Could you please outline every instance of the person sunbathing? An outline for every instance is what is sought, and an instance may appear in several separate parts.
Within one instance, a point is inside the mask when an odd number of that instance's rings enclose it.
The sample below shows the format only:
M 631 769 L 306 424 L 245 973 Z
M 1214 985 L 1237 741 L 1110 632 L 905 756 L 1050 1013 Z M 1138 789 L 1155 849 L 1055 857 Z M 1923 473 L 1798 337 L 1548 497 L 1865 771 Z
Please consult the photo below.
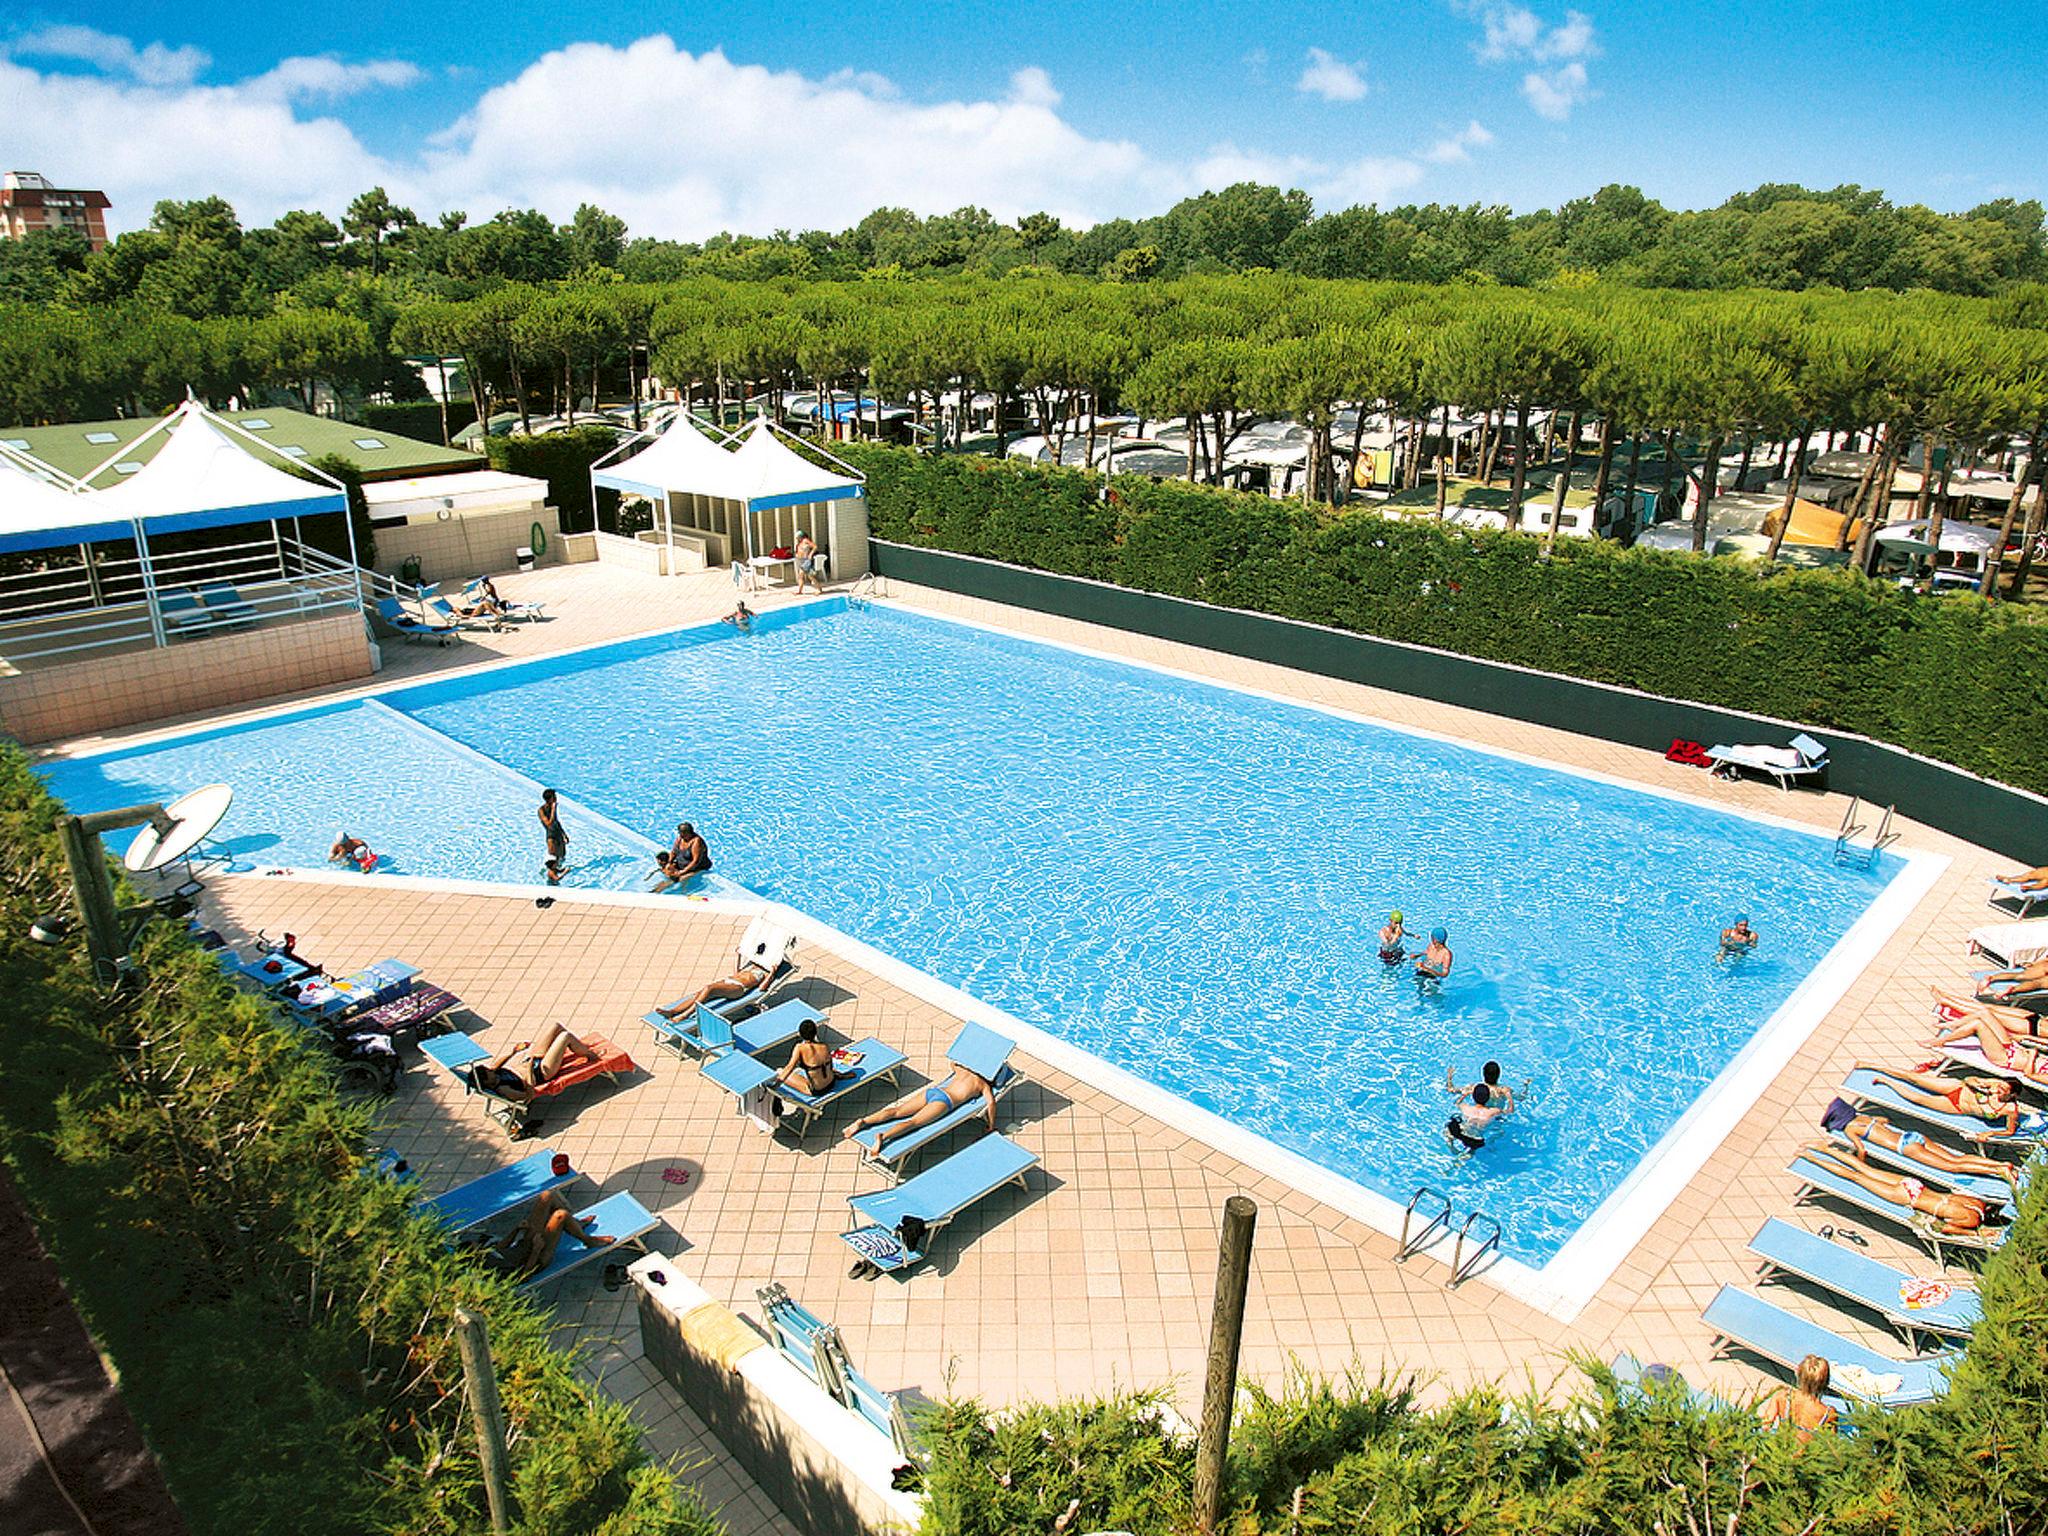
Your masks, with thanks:
M 2029 1010 L 2008 1007 L 1976 997 L 1969 997 L 1932 985 L 1929 992 L 1935 1001 L 1935 1017 L 1943 1025 L 1960 1022 L 1970 1015 L 1981 1014 L 1992 1020 L 2008 1034 L 2034 1037 L 2040 1034 L 2041 1015 Z
M 2001 883 L 2014 886 L 2025 891 L 2048 892 L 2048 864 L 2023 871 L 1997 877 Z
M 1800 1442 L 1810 1441 L 1815 1433 L 1836 1429 L 1838 1414 L 1824 1400 L 1831 1378 L 1830 1362 L 1818 1355 L 1808 1354 L 1798 1363 L 1793 1386 L 1778 1388 L 1759 1403 L 1756 1414 L 1763 1423 L 1772 1427 L 1783 1422 L 1793 1424 Z
M 1868 1113 L 1852 1113 L 1846 1120 L 1837 1117 L 1831 1104 L 1830 1115 L 1823 1118 L 1823 1127 L 1837 1131 L 1849 1141 L 1858 1160 L 1867 1163 L 1867 1146 L 1873 1145 L 1942 1173 L 2002 1179 L 2017 1190 L 2018 1165 L 2004 1159 L 1958 1153 L 1929 1140 L 1919 1131 L 1898 1128 L 1881 1116 Z
M 1987 1064 L 2004 1069 L 2031 1083 L 2048 1087 L 2048 1074 L 2043 1074 L 2041 1056 L 2048 1048 L 2048 1042 L 2035 1038 L 2031 1029 L 2024 1032 L 2010 1027 L 2000 1018 L 1983 1009 L 1973 1008 L 1964 1013 L 1929 1043 L 1938 1049 L 1974 1039 Z M 1998 1010 L 2001 1015 L 2011 1015 L 2016 1010 Z M 2025 1015 L 2031 1024 L 2034 1016 Z
M 887 1107 L 856 1120 L 843 1131 L 843 1139 L 851 1140 L 857 1133 L 872 1126 L 883 1126 L 876 1139 L 875 1149 L 878 1153 L 891 1141 L 938 1120 L 979 1096 L 984 1100 L 984 1113 L 989 1131 L 996 1127 L 996 1098 L 991 1082 L 956 1062 L 951 1076 L 942 1084 L 935 1084 L 913 1091 Z
M 1979 1231 L 1991 1212 L 1989 1203 L 1975 1196 L 1931 1191 L 1919 1178 L 1876 1170 L 1836 1152 L 1829 1143 L 1817 1141 L 1806 1144 L 1805 1153 L 1813 1162 L 1877 1195 L 1940 1222 L 1943 1235 L 1955 1236 Z
M 771 1083 L 771 1089 L 793 1084 L 813 1099 L 829 1090 L 839 1078 L 833 1062 L 833 1049 L 819 1040 L 819 1029 L 816 1020 L 805 1019 L 799 1026 L 799 1038 L 784 1069 Z
M 771 966 L 757 961 L 747 961 L 731 974 L 708 983 L 688 998 L 671 1007 L 656 1008 L 655 1012 L 670 1020 L 694 1013 L 698 1006 L 714 1001 L 728 1000 L 745 996 L 767 983 L 773 974 Z
M 531 1101 L 537 1091 L 557 1074 L 569 1053 L 593 1062 L 602 1059 L 599 1052 L 558 1023 L 549 1023 L 530 1041 L 517 1042 L 491 1061 L 475 1068 L 478 1087 L 520 1103 Z M 523 1055 L 520 1065 L 512 1064 Z
M 2048 985 L 2048 957 L 2019 966 L 1986 974 L 1980 986 L 1980 995 L 2001 986 L 2008 992 L 2034 990 Z
M 534 1199 L 520 1225 L 494 1245 L 486 1262 L 492 1270 L 519 1279 L 544 1270 L 551 1261 L 564 1234 L 572 1236 L 587 1247 L 611 1246 L 617 1239 L 592 1232 L 571 1210 L 556 1191 L 544 1191 Z
M 1984 1120 L 1994 1128 L 1991 1134 L 2016 1135 L 2019 1125 L 2019 1108 L 2013 1083 L 1997 1079 L 1970 1076 L 1958 1081 L 1920 1072 L 1901 1071 L 1859 1061 L 1854 1066 L 1897 1084 L 1896 1091 L 1903 1100 L 1918 1107 Z

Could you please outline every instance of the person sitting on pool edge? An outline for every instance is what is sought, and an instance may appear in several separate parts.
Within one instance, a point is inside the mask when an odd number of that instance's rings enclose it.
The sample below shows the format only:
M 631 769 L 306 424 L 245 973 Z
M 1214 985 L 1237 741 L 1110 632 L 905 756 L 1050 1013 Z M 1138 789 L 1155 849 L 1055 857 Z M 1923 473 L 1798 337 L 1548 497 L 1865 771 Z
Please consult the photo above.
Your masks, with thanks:
M 1431 930 L 1429 943 L 1416 961 L 1414 969 L 1417 984 L 1427 990 L 1435 990 L 1451 973 L 1454 957 L 1447 943 L 1447 930 L 1441 926 Z
M 712 869 L 712 861 L 706 841 L 688 821 L 678 825 L 676 835 L 670 847 L 657 857 L 656 883 L 650 889 L 659 892 Z
M 557 1074 L 566 1055 L 572 1052 L 589 1061 L 601 1060 L 599 1053 L 559 1023 L 549 1023 L 532 1040 L 516 1042 L 489 1062 L 472 1069 L 477 1088 L 520 1103 L 529 1102 L 540 1087 Z M 511 1063 L 525 1052 L 524 1071 Z
M 1379 945 L 1378 954 L 1381 961 L 1389 966 L 1398 965 L 1406 958 L 1404 916 L 1399 909 L 1392 911 L 1385 926 L 1379 932 Z
M 1820 1166 L 1882 1197 L 1941 1223 L 1942 1235 L 1957 1236 L 1980 1231 L 1992 1213 L 1991 1203 L 1976 1196 L 1928 1190 L 1923 1180 L 1874 1169 L 1842 1155 L 1826 1141 L 1813 1141 L 1804 1145 L 1804 1154 Z
M 799 1026 L 799 1039 L 793 1048 L 787 1065 L 769 1084 L 771 1091 L 793 1083 L 804 1094 L 816 1098 L 829 1090 L 839 1080 L 832 1049 L 819 1040 L 819 1028 L 816 1020 L 806 1019 Z
M 2020 1113 L 2015 1084 L 1999 1079 L 1968 1076 L 1959 1081 L 1925 1073 L 1886 1068 L 1859 1060 L 1854 1067 L 1895 1083 L 1898 1096 L 1917 1107 L 1984 1120 L 1990 1128 L 1979 1135 L 2013 1137 L 2019 1133 Z
M 989 1081 L 958 1063 L 947 1081 L 915 1090 L 885 1108 L 857 1119 L 842 1132 L 843 1139 L 851 1140 L 859 1132 L 872 1126 L 883 1126 L 877 1136 L 874 1149 L 878 1154 L 890 1141 L 940 1119 L 979 1096 L 984 1100 L 984 1114 L 989 1131 L 996 1128 L 996 1096 Z
M 1446 1088 L 1457 1098 L 1462 1101 L 1468 1098 L 1475 1087 L 1483 1085 L 1488 1089 L 1490 1100 L 1498 1104 L 1500 1113 L 1512 1113 L 1516 1107 L 1513 1091 L 1500 1082 L 1502 1068 L 1498 1062 L 1490 1060 L 1483 1064 L 1480 1083 L 1460 1086 L 1455 1083 L 1452 1067 L 1446 1066 Z
M 1821 1128 L 1846 1138 L 1859 1161 L 1868 1162 L 1867 1149 L 1871 1144 L 1943 1174 L 1960 1174 L 2005 1180 L 2016 1192 L 2020 1165 L 2005 1159 L 1958 1153 L 1927 1139 L 1920 1131 L 1898 1128 L 1881 1116 L 1861 1111 L 1838 1097 L 1832 1100 L 1820 1120 Z
M 1730 926 L 1721 931 L 1717 963 L 1753 953 L 1760 942 L 1760 935 L 1750 924 L 1746 915 L 1738 915 Z
M 1446 1135 L 1452 1145 L 1469 1152 L 1482 1148 L 1485 1140 L 1475 1133 L 1484 1129 L 1506 1112 L 1504 1106 L 1492 1103 L 1493 1094 L 1483 1082 L 1473 1086 L 1469 1093 L 1469 1105 L 1463 1104 L 1446 1124 Z

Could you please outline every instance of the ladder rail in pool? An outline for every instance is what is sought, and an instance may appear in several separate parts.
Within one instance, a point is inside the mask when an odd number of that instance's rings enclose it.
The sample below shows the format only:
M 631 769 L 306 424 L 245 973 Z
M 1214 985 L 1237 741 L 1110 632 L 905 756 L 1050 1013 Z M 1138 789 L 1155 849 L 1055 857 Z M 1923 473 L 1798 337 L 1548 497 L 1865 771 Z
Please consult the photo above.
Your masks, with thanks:
M 1450 1284 L 1455 1287 L 1476 1272 L 1487 1251 L 1499 1249 L 1502 1237 L 1502 1227 L 1498 1221 L 1477 1210 L 1467 1214 L 1464 1222 L 1459 1229 L 1452 1257 Z M 1483 1223 L 1492 1231 L 1480 1241 L 1468 1256 L 1465 1249 L 1476 1223 Z
M 1838 866 L 1860 862 L 1862 868 L 1872 868 L 1887 848 L 1898 841 L 1901 834 L 1893 829 L 1896 805 L 1886 807 L 1869 847 L 1858 846 L 1853 840 L 1866 829 L 1856 819 L 1860 806 L 1860 799 L 1852 798 L 1834 843 L 1834 861 Z
M 1449 1197 L 1430 1186 L 1424 1185 L 1418 1187 L 1411 1196 L 1405 1209 L 1401 1234 L 1395 1258 L 1397 1263 L 1403 1261 L 1426 1244 L 1439 1227 L 1447 1228 L 1453 1214 Z M 1412 1221 L 1425 1197 L 1432 1199 L 1438 1204 L 1435 1212 L 1411 1241 L 1410 1232 Z

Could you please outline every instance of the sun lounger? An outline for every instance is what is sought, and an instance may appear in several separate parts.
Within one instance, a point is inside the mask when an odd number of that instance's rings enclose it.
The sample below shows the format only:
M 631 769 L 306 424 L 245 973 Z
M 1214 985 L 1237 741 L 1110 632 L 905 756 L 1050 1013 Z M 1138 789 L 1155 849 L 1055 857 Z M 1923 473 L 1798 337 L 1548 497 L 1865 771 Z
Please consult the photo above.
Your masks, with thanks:
M 464 1085 L 466 1092 L 482 1096 L 486 1115 L 501 1126 L 515 1139 L 525 1131 L 528 1120 L 540 1111 L 545 1101 L 596 1077 L 616 1078 L 618 1074 L 635 1070 L 635 1065 L 627 1053 L 598 1035 L 583 1037 L 598 1054 L 596 1059 L 568 1055 L 555 1075 L 537 1089 L 531 1101 L 512 1100 L 478 1084 L 474 1068 L 492 1059 L 493 1054 L 468 1035 L 456 1033 L 420 1043 L 421 1054 Z
M 934 1121 L 882 1144 L 879 1139 L 886 1125 L 869 1126 L 852 1138 L 862 1151 L 863 1163 L 892 1179 L 900 1178 L 911 1156 L 919 1149 L 967 1123 L 981 1120 L 985 1111 L 978 1096 Z M 975 1072 L 990 1083 L 998 1102 L 1023 1078 L 1007 1061 L 1014 1049 L 1014 1042 L 983 1026 L 971 1023 L 965 1025 L 946 1052 L 946 1060 Z
M 756 1294 L 763 1307 L 766 1327 L 771 1344 L 791 1363 L 836 1399 L 840 1396 L 834 1376 L 833 1363 L 821 1346 L 830 1327 L 791 1298 L 782 1284 L 772 1283 L 757 1289 Z
M 287 1004 L 302 1020 L 332 1022 L 393 1002 L 411 991 L 420 969 L 396 958 L 388 958 L 340 978 L 321 976 L 304 982 L 287 994 Z
M 1827 770 L 1828 748 L 1810 735 L 1800 733 L 1785 747 L 1758 745 L 1717 745 L 1709 748 L 1706 755 L 1713 764 L 1712 772 L 1717 776 L 1734 779 L 1745 769 L 1771 776 L 1782 790 L 1790 790 L 1796 783 L 1822 776 Z
M 1890 1081 L 1876 1078 L 1870 1071 L 1858 1069 L 1844 1079 L 1841 1095 L 1850 1100 L 1877 1106 L 1942 1130 L 1966 1140 L 2035 1145 L 2048 1138 L 2048 1114 L 2036 1111 L 2021 1112 L 2017 1135 L 2007 1138 L 2001 1128 L 1977 1117 L 1923 1107 L 1904 1098 Z
M 553 1171 L 556 1149 L 548 1148 L 423 1201 L 420 1209 L 433 1216 L 453 1236 L 532 1202 L 538 1195 L 563 1187 L 581 1177 L 574 1169 L 558 1174 Z
M 1861 1149 L 1870 1161 L 1892 1170 L 1922 1179 L 1926 1183 L 2004 1204 L 2013 1203 L 2014 1189 L 2003 1178 L 1945 1172 L 1886 1148 L 1873 1141 L 1861 1143 Z M 1859 1146 L 1843 1133 L 1835 1133 L 1831 1139 L 1853 1157 Z M 2021 1184 L 2024 1188 L 2025 1176 L 2022 1172 Z
M 446 645 L 456 636 L 457 630 L 454 626 L 443 623 L 428 623 L 406 612 L 396 599 L 386 598 L 377 602 L 376 611 L 379 619 L 400 635 L 413 640 L 432 639 Z
M 241 598 L 234 585 L 226 583 L 215 583 L 201 588 L 201 601 L 209 615 L 223 628 L 241 628 L 254 624 L 259 618 L 258 609 Z
M 1991 888 L 1987 903 L 1993 910 L 2015 920 L 2025 920 L 2036 906 L 2048 907 L 2048 889 L 2028 889 L 2015 882 L 1992 878 L 1988 881 Z
M 421 607 L 427 622 L 460 629 L 471 628 L 497 632 L 504 628 L 503 622 L 494 615 L 487 612 L 468 615 L 460 614 L 444 596 L 421 599 Z
M 1989 1253 L 2004 1244 L 2006 1227 L 1986 1227 L 1974 1232 L 1955 1234 L 1944 1233 L 1937 1221 L 1903 1204 L 1885 1198 L 1803 1155 L 1794 1159 L 1787 1169 L 1802 1182 L 1801 1198 L 1821 1193 L 1908 1229 L 1939 1258 L 1946 1247 Z
M 1969 936 L 1971 954 L 1987 954 L 2001 969 L 2014 968 L 2048 956 L 2048 919 L 2034 919 L 2029 921 L 1987 925 L 1973 930 Z
M 1882 1356 L 1752 1294 L 1730 1286 L 1722 1289 L 1703 1317 L 1719 1339 L 1736 1343 L 1790 1370 L 1808 1354 L 1819 1355 L 1831 1364 L 1834 1390 L 1842 1395 L 1894 1406 L 1931 1400 L 1945 1391 L 1945 1368 L 1960 1358 L 1960 1350 L 1901 1362 Z M 1850 1385 L 1843 1367 L 1854 1366 L 1874 1376 L 1902 1378 L 1897 1389 L 1876 1396 L 1858 1392 Z
M 443 1016 L 462 1007 L 461 999 L 441 987 L 416 986 L 394 1000 L 366 1011 L 350 1021 L 351 1027 L 396 1034 L 410 1030 L 418 1040 L 426 1040 L 447 1032 L 451 1028 Z
M 823 1093 L 815 1096 L 789 1085 L 771 1087 L 779 1073 L 743 1051 L 733 1051 L 705 1065 L 705 1076 L 736 1097 L 740 1111 L 765 1133 L 793 1123 L 797 1134 L 803 1136 L 832 1104 L 884 1077 L 894 1084 L 896 1073 L 908 1058 L 872 1036 L 846 1049 L 861 1058 L 856 1066 L 841 1071 L 836 1081 Z
M 212 617 L 197 596 L 188 590 L 180 589 L 161 590 L 157 596 L 157 609 L 167 629 L 173 634 L 210 627 Z
M 766 1332 L 777 1351 L 833 1399 L 882 1434 L 890 1438 L 897 1453 L 909 1462 L 921 1460 L 910 1423 L 897 1394 L 883 1391 L 854 1368 L 840 1332 L 794 1301 L 780 1283 L 770 1283 L 755 1292 L 764 1309 Z
M 505 618 L 525 622 L 531 622 L 545 617 L 545 604 L 540 602 L 511 600 L 500 598 L 499 605 Z M 473 606 L 484 597 L 484 579 L 479 577 L 468 583 L 463 590 L 463 600 Z
M 1749 1249 L 1770 1269 L 1790 1274 L 1873 1311 L 1906 1334 L 1909 1344 L 1917 1344 L 1917 1333 L 1968 1336 L 1982 1316 L 1981 1300 L 1975 1289 L 1939 1278 L 1914 1277 L 1873 1258 L 1774 1217 L 1750 1240 Z M 1917 1293 L 1927 1298 L 1923 1305 L 1909 1306 L 1906 1298 Z
M 612 1242 L 591 1247 L 564 1233 L 549 1263 L 520 1282 L 520 1290 L 534 1290 L 550 1284 L 592 1260 L 628 1249 L 645 1254 L 644 1236 L 660 1224 L 630 1192 L 619 1192 L 603 1199 L 587 1209 L 575 1213 L 578 1221 L 593 1235 L 613 1238 Z
M 682 1058 L 686 1051 L 713 1060 L 732 1052 L 752 1056 L 795 1039 L 803 1022 L 823 1023 L 825 1016 L 800 999 L 789 999 L 735 1025 L 728 1017 L 701 1004 L 688 1021 L 666 1019 L 658 1010 L 643 1015 L 657 1045 Z
M 1026 1173 L 1039 1162 L 1038 1155 L 993 1132 L 904 1183 L 888 1189 L 847 1197 L 856 1225 L 840 1235 L 842 1242 L 878 1269 L 892 1273 L 908 1270 L 926 1258 L 932 1236 L 958 1215 L 1007 1183 L 1023 1184 Z
M 275 992 L 292 985 L 312 974 L 312 967 L 274 950 L 245 960 L 229 946 L 215 952 L 217 963 L 231 980 L 246 980 L 266 991 Z

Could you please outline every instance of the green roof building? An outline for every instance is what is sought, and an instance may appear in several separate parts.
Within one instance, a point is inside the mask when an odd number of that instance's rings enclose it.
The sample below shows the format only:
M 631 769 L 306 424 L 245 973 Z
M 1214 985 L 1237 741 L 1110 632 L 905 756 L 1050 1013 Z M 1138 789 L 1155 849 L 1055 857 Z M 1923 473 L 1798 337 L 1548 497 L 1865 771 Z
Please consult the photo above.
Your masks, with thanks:
M 270 458 L 282 466 L 332 455 L 353 464 L 365 482 L 482 468 L 485 460 L 468 453 L 344 421 L 286 409 L 259 409 L 217 413 L 248 431 L 249 438 L 236 437 L 239 445 L 252 446 L 250 438 L 270 446 Z M 117 484 L 150 460 L 166 438 L 161 432 L 142 445 L 133 458 L 115 458 L 119 451 L 155 427 L 158 417 L 142 417 L 35 427 L 0 428 L 0 443 L 23 451 L 77 479 L 111 458 L 116 461 L 92 482 L 98 489 Z

